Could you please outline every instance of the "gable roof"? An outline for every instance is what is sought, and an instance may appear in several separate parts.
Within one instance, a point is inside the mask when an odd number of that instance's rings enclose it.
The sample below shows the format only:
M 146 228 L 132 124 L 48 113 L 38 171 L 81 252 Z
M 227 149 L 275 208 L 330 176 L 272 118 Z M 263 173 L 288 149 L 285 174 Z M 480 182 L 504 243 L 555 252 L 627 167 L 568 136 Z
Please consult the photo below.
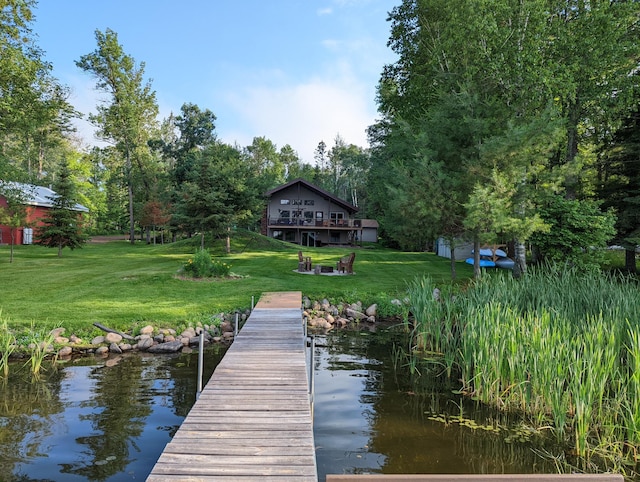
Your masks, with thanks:
M 298 184 L 300 184 L 310 190 L 330 201 L 342 207 L 351 213 L 355 213 L 359 211 L 359 208 L 344 200 L 337 197 L 325 190 L 301 178 L 297 178 L 289 182 L 266 192 L 265 195 L 269 197 L 278 192 L 289 188 Z
M 53 207 L 53 199 L 58 196 L 53 190 L 47 187 L 14 182 L 6 182 L 0 181 L 0 188 L 4 185 L 10 188 L 20 190 L 25 197 L 25 204 L 35 206 L 45 207 L 49 208 Z M 74 211 L 85 212 L 89 212 L 89 209 L 83 205 L 76 203 L 73 209 Z
M 362 219 L 361 222 L 361 227 L 364 228 L 379 228 L 379 224 L 377 220 L 371 219 Z

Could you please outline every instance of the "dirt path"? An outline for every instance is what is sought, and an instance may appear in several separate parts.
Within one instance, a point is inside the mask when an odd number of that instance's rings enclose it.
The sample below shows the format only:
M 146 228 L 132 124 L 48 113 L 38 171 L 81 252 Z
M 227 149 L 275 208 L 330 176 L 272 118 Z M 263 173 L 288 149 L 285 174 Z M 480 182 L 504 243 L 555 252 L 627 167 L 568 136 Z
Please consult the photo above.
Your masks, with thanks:
M 128 240 L 126 235 L 110 235 L 106 236 L 93 236 L 89 239 L 89 243 L 99 244 L 104 243 L 116 241 L 124 241 Z

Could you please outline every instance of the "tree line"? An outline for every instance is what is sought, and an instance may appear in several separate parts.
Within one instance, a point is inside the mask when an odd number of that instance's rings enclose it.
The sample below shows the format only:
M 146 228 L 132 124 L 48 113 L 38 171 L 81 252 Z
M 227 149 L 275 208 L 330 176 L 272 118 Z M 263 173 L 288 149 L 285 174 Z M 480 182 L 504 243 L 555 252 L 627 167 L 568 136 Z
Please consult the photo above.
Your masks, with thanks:
M 133 243 L 136 233 L 145 232 L 149 241 L 157 229 L 172 236 L 209 233 L 224 237 L 232 226 L 256 227 L 264 205 L 263 192 L 300 176 L 359 207 L 361 216 L 379 219 L 384 242 L 397 248 L 416 250 L 430 249 L 435 238 L 444 237 L 452 247 L 452 273 L 455 277 L 455 245 L 463 240 L 473 239 L 476 254 L 482 244 L 509 243 L 516 262 L 515 275 L 525 272 L 527 250 L 534 260 L 570 261 L 588 268 L 598 264 L 596 248 L 615 241 L 626 249 L 627 268 L 635 273 L 635 250 L 640 241 L 640 187 L 638 74 L 640 2 L 592 0 L 402 0 L 389 14 L 390 30 L 389 45 L 398 59 L 383 69 L 378 87 L 379 120 L 368 129 L 369 149 L 347 143 L 338 135 L 330 149 L 322 140 L 316 148 L 313 165 L 303 162 L 289 144 L 279 148 L 266 137 L 255 137 L 250 146 L 227 145 L 215 136 L 216 116 L 211 110 L 186 102 L 177 113 L 159 121 L 155 92 L 144 74 L 145 64 L 127 55 L 114 30 L 95 31 L 96 49 L 76 60 L 77 67 L 92 77 L 105 98 L 89 118 L 107 147 L 81 148 L 70 122 L 78 114 L 68 102 L 68 90 L 53 77 L 31 30 L 33 1 L 0 0 L 0 179 L 53 185 L 66 168 L 73 174 L 76 201 L 90 207 L 90 229 L 95 232 L 126 231 Z
M 304 163 L 289 144 L 279 148 L 266 137 L 255 137 L 249 146 L 228 145 L 216 137 L 216 116 L 212 111 L 191 103 L 184 103 L 179 112 L 159 121 L 156 96 L 150 81 L 145 78 L 145 65 L 126 53 L 115 31 L 95 31 L 96 49 L 76 60 L 77 67 L 91 76 L 104 99 L 87 118 L 96 128 L 96 136 L 107 145 L 84 150 L 75 138 L 70 119 L 79 115 L 67 101 L 68 92 L 51 74 L 52 66 L 43 60 L 44 53 L 37 47 L 30 27 L 35 0 L 17 2 L 1 0 L 2 76 L 0 80 L 0 179 L 56 186 L 66 169 L 72 172 L 76 190 L 70 193 L 63 185 L 60 190 L 90 208 L 89 227 L 94 232 L 128 232 L 132 242 L 139 231 L 145 231 L 148 239 L 157 227 L 173 236 L 209 233 L 222 236 L 232 226 L 256 227 L 264 208 L 263 192 L 292 179 L 302 177 L 361 204 L 365 194 L 358 193 L 364 182 L 366 151 L 336 136 L 334 146 L 329 149 L 322 140 L 318 146 L 319 167 Z M 24 224 L 24 212 L 16 217 L 19 197 L 10 208 L 16 228 Z M 16 198 L 18 193 L 4 192 Z M 34 67 L 27 71 L 25 65 Z
M 460 239 L 473 239 L 476 253 L 480 244 L 512 242 L 517 275 L 526 270 L 525 253 L 529 246 L 533 258 L 576 263 L 586 267 L 597 265 L 597 248 L 612 240 L 627 249 L 627 268 L 635 273 L 635 250 L 640 241 L 640 188 L 638 148 L 638 79 L 640 2 L 608 0 L 404 0 L 390 12 L 391 32 L 388 46 L 399 56 L 396 62 L 385 67 L 377 90 L 381 120 L 368 130 L 372 152 L 370 184 L 376 190 L 376 211 L 392 238 L 405 249 L 420 249 L 440 235 L 448 239 L 453 249 Z M 475 270 L 480 271 L 476 254 Z

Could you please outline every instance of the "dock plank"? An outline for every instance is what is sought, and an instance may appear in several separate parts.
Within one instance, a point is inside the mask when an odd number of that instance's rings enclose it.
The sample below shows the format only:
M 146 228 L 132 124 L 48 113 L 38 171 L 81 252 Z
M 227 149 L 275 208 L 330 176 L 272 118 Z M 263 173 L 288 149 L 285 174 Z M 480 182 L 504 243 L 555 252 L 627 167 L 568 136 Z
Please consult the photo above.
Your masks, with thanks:
M 317 482 L 317 473 L 305 349 L 304 329 L 302 323 L 300 292 L 264 293 L 180 427 L 159 458 L 147 480 L 151 482 L 199 480 L 204 481 L 288 481 Z

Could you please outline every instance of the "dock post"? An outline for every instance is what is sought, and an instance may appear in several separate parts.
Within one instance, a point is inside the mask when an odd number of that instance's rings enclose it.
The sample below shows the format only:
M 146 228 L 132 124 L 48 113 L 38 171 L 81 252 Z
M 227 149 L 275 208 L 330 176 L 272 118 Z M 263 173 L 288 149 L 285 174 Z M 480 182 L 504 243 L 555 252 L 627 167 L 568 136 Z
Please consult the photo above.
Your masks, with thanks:
M 199 337 L 199 342 L 198 365 L 198 373 L 197 388 L 197 392 L 196 397 L 198 397 L 202 391 L 203 381 L 203 363 L 204 341 L 204 333 L 205 332 L 201 331 Z
M 310 353 L 309 376 L 309 395 L 312 407 L 314 402 L 314 369 L 315 347 L 315 336 L 311 334 L 310 339 Z
M 235 314 L 234 331 L 234 338 L 237 337 L 238 333 L 238 323 L 239 317 L 237 311 Z

